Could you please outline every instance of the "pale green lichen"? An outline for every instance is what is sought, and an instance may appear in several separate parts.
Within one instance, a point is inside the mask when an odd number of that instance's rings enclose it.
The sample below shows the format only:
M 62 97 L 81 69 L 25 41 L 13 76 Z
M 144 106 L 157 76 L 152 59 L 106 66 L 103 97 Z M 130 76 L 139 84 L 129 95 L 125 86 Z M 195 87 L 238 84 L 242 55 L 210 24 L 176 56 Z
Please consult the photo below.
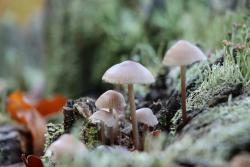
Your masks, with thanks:
M 56 124 L 51 123 L 47 124 L 47 131 L 45 135 L 46 140 L 45 145 L 45 150 L 56 140 L 64 133 L 64 129 L 62 124 Z
M 207 106 L 208 105 L 208 101 L 213 99 L 215 95 L 219 94 L 226 87 L 234 86 L 240 83 L 242 83 L 242 75 L 241 73 L 238 65 L 231 63 L 227 63 L 222 66 L 218 65 L 213 65 L 210 70 L 207 74 L 207 75 L 204 81 L 203 81 L 198 89 L 191 93 L 187 100 L 187 104 L 188 108 L 194 107 L 197 108 L 202 108 Z
M 208 110 L 194 118 L 190 124 L 183 131 L 182 137 L 176 142 L 167 148 L 166 153 L 174 159 L 182 157 L 193 157 L 191 156 L 206 158 L 214 161 L 215 160 L 221 161 L 222 160 L 226 160 L 231 157 L 234 153 L 235 149 L 243 148 L 244 150 L 244 145 L 249 145 L 250 137 L 249 133 L 250 127 L 250 96 L 242 100 L 233 101 L 230 106 L 220 106 L 208 109 Z
M 233 31 L 231 41 L 224 41 L 226 42 L 224 50 L 224 61 L 223 65 L 212 65 L 211 69 L 206 69 L 203 76 L 204 76 L 203 81 L 198 89 L 191 93 L 187 100 L 187 106 L 192 108 L 193 107 L 200 108 L 207 107 L 207 102 L 214 98 L 215 95 L 220 93 L 225 87 L 231 87 L 241 83 L 246 85 L 250 83 L 250 51 L 249 44 L 250 46 L 250 41 L 246 39 L 247 35 L 250 31 L 250 28 L 244 24 L 242 25 L 238 25 L 238 29 Z M 234 43 L 238 41 L 240 43 Z

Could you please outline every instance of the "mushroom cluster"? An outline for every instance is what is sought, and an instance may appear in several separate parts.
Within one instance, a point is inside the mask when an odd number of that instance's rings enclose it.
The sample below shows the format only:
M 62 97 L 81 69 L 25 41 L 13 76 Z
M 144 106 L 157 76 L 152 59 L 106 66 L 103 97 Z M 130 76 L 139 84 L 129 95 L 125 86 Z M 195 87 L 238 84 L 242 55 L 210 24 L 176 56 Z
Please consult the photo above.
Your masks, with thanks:
M 95 105 L 98 109 L 95 113 L 84 113 L 84 116 L 89 119 L 92 123 L 100 125 L 100 139 L 102 144 L 106 145 L 106 139 L 109 138 L 110 144 L 111 146 L 117 144 L 122 130 L 121 125 L 125 124 L 129 121 L 132 125 L 132 129 L 129 133 L 129 140 L 132 132 L 133 144 L 135 150 L 143 149 L 144 140 L 145 134 L 149 132 L 150 127 L 155 127 L 158 123 L 157 117 L 155 116 L 150 108 L 141 108 L 136 110 L 134 90 L 134 84 L 150 84 L 156 82 L 151 72 L 138 62 L 130 61 L 124 61 L 109 68 L 103 75 L 102 80 L 109 83 L 122 85 L 123 84 L 127 85 L 128 90 L 129 116 L 126 115 L 126 104 L 125 99 L 120 92 L 113 90 L 109 90 L 104 93 L 96 100 Z M 180 40 L 169 49 L 166 53 L 163 60 L 163 64 L 169 66 L 180 66 L 181 89 L 182 105 L 182 119 L 183 123 L 187 123 L 186 102 L 186 88 L 185 84 L 186 80 L 185 74 L 186 68 L 185 66 L 200 60 L 204 60 L 207 58 L 198 47 L 189 42 L 184 40 Z M 51 145 L 47 152 L 54 152 L 55 160 L 62 156 L 60 151 L 62 148 L 68 150 L 68 152 L 72 152 L 72 147 L 62 144 L 66 141 L 86 152 L 85 146 L 75 141 L 72 136 L 64 135 Z M 140 125 L 140 129 L 142 133 L 139 134 L 138 129 L 138 122 Z
M 140 149 L 139 135 L 138 130 L 138 122 L 144 119 L 143 123 L 148 124 L 146 121 L 150 120 L 151 118 L 144 118 L 148 116 L 151 117 L 154 121 L 154 126 L 156 121 L 158 123 L 157 119 L 155 122 L 156 117 L 148 109 L 143 112 L 139 111 L 137 114 L 136 110 L 133 84 L 150 84 L 156 81 L 151 73 L 151 72 L 142 65 L 136 62 L 132 61 L 125 61 L 115 65 L 108 69 L 104 74 L 102 78 L 106 82 L 116 84 L 126 84 L 128 87 L 128 100 L 130 105 L 129 110 L 130 108 L 130 117 L 132 126 L 133 142 L 135 149 Z M 101 95 L 96 101 L 96 105 L 100 110 L 93 114 L 90 118 L 92 120 L 97 120 L 101 121 L 112 128 L 110 135 L 110 143 L 114 145 L 114 139 L 116 139 L 119 132 L 119 127 L 120 115 L 125 115 L 125 102 L 124 98 L 121 93 L 113 90 L 109 90 Z M 104 132 L 100 132 L 103 134 L 102 141 L 104 137 Z M 149 126 L 153 125 L 150 121 Z M 109 119 L 109 125 L 106 123 Z M 100 116 L 101 112 L 102 114 L 101 119 Z M 111 124 L 110 121 L 114 121 Z

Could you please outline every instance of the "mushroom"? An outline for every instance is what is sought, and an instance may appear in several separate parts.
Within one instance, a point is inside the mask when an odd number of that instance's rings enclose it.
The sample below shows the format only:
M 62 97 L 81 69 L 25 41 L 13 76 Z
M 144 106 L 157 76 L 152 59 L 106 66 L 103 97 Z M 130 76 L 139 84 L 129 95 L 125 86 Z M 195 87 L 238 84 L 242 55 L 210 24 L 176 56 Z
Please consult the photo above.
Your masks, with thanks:
M 51 158 L 52 162 L 58 164 L 62 158 L 67 157 L 73 160 L 74 156 L 78 154 L 84 154 L 88 151 L 85 145 L 82 143 L 72 135 L 68 134 L 64 134 L 58 139 L 50 145 L 46 151 L 45 155 Z
M 139 139 L 137 122 L 135 108 L 134 95 L 133 84 L 149 84 L 155 82 L 155 80 L 153 76 L 149 70 L 148 70 L 142 65 L 136 62 L 132 61 L 125 61 L 123 62 L 115 65 L 108 69 L 103 76 L 102 79 L 107 82 L 115 84 L 127 84 L 128 86 L 128 97 L 130 105 L 130 109 L 132 125 L 133 129 L 133 140 L 135 148 L 136 149 L 140 148 L 139 147 Z
M 149 128 L 149 126 L 152 127 L 158 124 L 158 121 L 156 117 L 153 113 L 151 109 L 149 108 L 142 108 L 137 110 L 136 109 L 136 114 L 138 123 L 142 123 L 144 128 L 143 129 L 142 142 L 144 142 L 145 135 Z
M 143 123 L 144 125 L 152 127 L 158 124 L 158 121 L 156 117 L 153 113 L 151 109 L 149 108 L 141 108 L 137 110 L 136 111 L 137 120 L 139 123 Z
M 116 111 L 120 111 L 118 112 L 124 111 L 125 104 L 126 106 L 125 100 L 122 94 L 116 91 L 113 90 L 109 90 L 104 93 L 96 100 L 95 104 L 98 108 L 102 109 L 103 108 L 108 108 L 110 112 L 114 114 L 114 116 L 115 114 L 116 124 L 113 130 L 112 126 L 110 130 L 111 131 L 110 136 L 110 142 L 112 146 L 114 143 L 114 137 L 115 139 L 117 137 L 117 133 L 119 125 L 118 124 L 118 120 L 119 120 L 117 112 L 113 112 Z
M 104 127 L 105 124 L 108 127 L 114 127 L 116 123 L 116 121 L 114 117 L 113 116 L 112 112 L 107 111 L 103 109 L 98 111 L 97 111 L 90 116 L 89 118 L 93 123 L 100 122 L 101 122 L 101 139 L 103 143 L 105 142 Z
M 187 41 L 183 40 L 180 40 L 169 49 L 166 53 L 163 60 L 163 64 L 169 66 L 180 66 L 181 87 L 182 107 L 182 117 L 184 124 L 187 120 L 186 109 L 186 88 L 185 84 L 186 80 L 186 75 L 185 73 L 186 69 L 186 65 L 194 63 L 194 62 L 207 59 L 203 52 L 197 47 L 191 43 Z

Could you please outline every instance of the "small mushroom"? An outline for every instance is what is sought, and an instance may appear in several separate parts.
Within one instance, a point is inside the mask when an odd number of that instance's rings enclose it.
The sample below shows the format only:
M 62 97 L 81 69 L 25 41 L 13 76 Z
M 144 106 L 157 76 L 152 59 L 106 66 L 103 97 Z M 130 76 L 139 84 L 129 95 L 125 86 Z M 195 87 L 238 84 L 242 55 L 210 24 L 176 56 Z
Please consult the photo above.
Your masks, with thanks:
M 116 91 L 112 90 L 109 90 L 104 93 L 96 100 L 95 105 L 99 108 L 105 108 L 120 109 L 124 108 L 126 105 L 125 100 L 122 94 Z
M 166 53 L 163 60 L 163 64 L 169 66 L 180 66 L 181 72 L 180 77 L 181 75 L 181 87 L 182 107 L 182 118 L 184 123 L 186 123 L 187 119 L 186 110 L 186 88 L 185 84 L 186 80 L 186 73 L 185 75 L 186 68 L 185 66 L 189 64 L 191 64 L 197 61 L 204 60 L 208 59 L 207 58 L 201 50 L 190 42 L 184 40 L 180 40 L 169 49 Z
M 73 160 L 76 154 L 84 154 L 88 152 L 88 151 L 85 145 L 82 143 L 72 135 L 68 134 L 64 134 L 58 139 L 50 145 L 46 151 L 45 155 L 51 158 L 52 162 L 58 164 L 62 158 L 67 157 Z
M 115 118 L 113 116 L 112 112 L 107 111 L 103 109 L 98 111 L 97 111 L 90 116 L 89 119 L 94 123 L 101 122 L 101 140 L 104 144 L 105 140 L 104 129 L 104 125 L 105 125 L 110 128 L 115 126 L 116 122 Z
M 136 111 L 137 121 L 140 123 L 144 124 L 143 127 L 143 132 L 142 139 L 141 139 L 143 144 L 144 142 L 146 133 L 147 133 L 149 129 L 149 125 L 151 127 L 153 127 L 158 124 L 158 121 L 156 117 L 153 113 L 151 109 L 149 108 L 142 108 L 137 110 Z M 143 149 L 144 144 L 141 145 L 142 149 Z
M 115 65 L 108 69 L 104 74 L 102 78 L 104 81 L 115 84 L 127 84 L 128 86 L 128 97 L 130 105 L 130 109 L 131 119 L 133 130 L 133 140 L 135 148 L 136 149 L 140 148 L 139 147 L 139 141 L 138 128 L 135 109 L 134 92 L 133 84 L 149 84 L 155 82 L 155 80 L 152 74 L 142 65 L 136 62 L 132 61 L 125 61 L 123 62 Z
M 112 90 L 109 90 L 104 93 L 96 100 L 95 104 L 98 108 L 102 109 L 103 108 L 108 108 L 110 112 L 114 114 L 116 120 L 116 124 L 114 128 L 112 127 L 111 126 L 110 133 L 110 142 L 112 146 L 114 143 L 115 138 L 117 137 L 117 133 L 119 126 L 119 117 L 117 112 L 114 111 L 120 111 L 118 112 L 124 111 L 125 104 L 126 106 L 125 100 L 122 94 L 116 91 Z
M 149 108 L 142 108 L 137 110 L 136 111 L 137 121 L 140 123 L 142 123 L 148 126 L 152 127 L 158 124 L 158 121 L 156 117 L 153 113 L 151 109 Z

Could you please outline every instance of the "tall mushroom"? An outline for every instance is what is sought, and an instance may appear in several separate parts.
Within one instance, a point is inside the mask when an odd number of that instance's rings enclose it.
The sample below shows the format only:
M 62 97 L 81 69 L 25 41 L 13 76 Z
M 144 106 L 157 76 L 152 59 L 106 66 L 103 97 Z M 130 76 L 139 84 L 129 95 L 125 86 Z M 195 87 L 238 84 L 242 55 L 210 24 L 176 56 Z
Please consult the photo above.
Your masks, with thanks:
M 138 129 L 136 115 L 135 108 L 134 95 L 133 84 L 149 84 L 155 82 L 155 80 L 152 74 L 145 67 L 138 63 L 133 61 L 125 61 L 123 62 L 115 65 L 108 69 L 103 76 L 102 79 L 107 82 L 115 84 L 127 84 L 128 86 L 128 97 L 130 105 L 130 109 L 131 117 L 133 132 L 133 140 L 135 148 L 136 149 L 140 148 L 139 147 L 139 142 Z
M 108 108 L 110 112 L 114 114 L 116 120 L 116 124 L 114 128 L 114 130 L 111 126 L 111 131 L 110 138 L 111 144 L 114 144 L 114 138 L 118 137 L 117 136 L 118 126 L 119 128 L 118 122 L 119 118 L 118 117 L 119 114 L 115 111 L 121 112 L 125 110 L 124 109 L 125 105 L 126 105 L 125 100 L 122 94 L 116 91 L 112 90 L 109 90 L 104 93 L 96 100 L 95 105 L 100 109 L 104 108 Z
M 201 50 L 197 47 L 188 41 L 184 40 L 180 40 L 171 47 L 166 53 L 163 60 L 163 64 L 169 66 L 180 66 L 181 87 L 182 107 L 182 117 L 184 124 L 187 120 L 186 107 L 186 88 L 185 84 L 186 80 L 186 65 L 191 64 L 197 61 L 204 60 L 208 59 L 207 58 Z

